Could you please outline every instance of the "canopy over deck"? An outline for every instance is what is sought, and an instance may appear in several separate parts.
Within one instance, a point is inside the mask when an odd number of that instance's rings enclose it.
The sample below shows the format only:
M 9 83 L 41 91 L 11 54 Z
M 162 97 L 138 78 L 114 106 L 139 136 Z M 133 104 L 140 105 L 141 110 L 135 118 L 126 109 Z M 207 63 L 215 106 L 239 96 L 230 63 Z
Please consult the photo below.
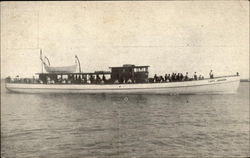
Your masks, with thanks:
M 123 66 L 117 67 L 108 67 L 112 69 L 113 68 L 146 68 L 151 67 L 147 65 L 145 66 L 137 66 L 130 64 L 124 64 Z
M 89 72 L 79 73 L 75 73 L 61 72 L 47 73 L 35 73 L 38 75 L 51 75 L 49 74 L 58 75 L 102 75 L 111 74 L 111 72 L 109 71 L 97 71 L 95 72 Z

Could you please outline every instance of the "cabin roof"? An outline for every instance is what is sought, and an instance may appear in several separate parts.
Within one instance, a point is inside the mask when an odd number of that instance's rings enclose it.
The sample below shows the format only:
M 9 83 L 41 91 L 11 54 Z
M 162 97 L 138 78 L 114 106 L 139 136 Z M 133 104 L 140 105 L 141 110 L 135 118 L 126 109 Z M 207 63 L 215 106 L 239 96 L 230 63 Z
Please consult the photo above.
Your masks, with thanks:
M 97 71 L 95 72 L 91 72 L 77 73 L 64 73 L 60 72 L 48 73 L 35 73 L 38 75 L 43 75 L 41 74 L 48 75 L 53 75 L 51 74 L 58 75 L 96 75 L 100 74 L 98 75 L 107 74 L 111 74 L 111 72 L 109 71 Z
M 132 65 L 126 64 L 128 65 L 124 65 L 119 67 L 108 67 L 112 69 L 113 68 L 148 68 L 149 66 L 148 65 L 144 66 L 138 66 Z

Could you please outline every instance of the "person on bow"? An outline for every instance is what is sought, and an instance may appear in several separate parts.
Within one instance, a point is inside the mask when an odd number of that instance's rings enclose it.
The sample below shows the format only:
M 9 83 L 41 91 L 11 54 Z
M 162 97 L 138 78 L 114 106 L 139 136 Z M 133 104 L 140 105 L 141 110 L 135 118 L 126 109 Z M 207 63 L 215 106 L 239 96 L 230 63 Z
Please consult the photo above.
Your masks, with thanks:
M 209 74 L 210 78 L 210 79 L 214 78 L 214 75 L 212 69 Z

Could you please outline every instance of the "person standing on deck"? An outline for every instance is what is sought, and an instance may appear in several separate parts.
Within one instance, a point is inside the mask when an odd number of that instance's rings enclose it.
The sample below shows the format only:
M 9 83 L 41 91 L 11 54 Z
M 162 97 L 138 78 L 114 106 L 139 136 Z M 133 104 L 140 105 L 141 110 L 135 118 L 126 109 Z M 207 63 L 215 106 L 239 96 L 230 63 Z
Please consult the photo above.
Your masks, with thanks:
M 174 78 L 175 80 L 174 73 L 172 73 L 171 80 L 173 83 L 175 81 Z
M 158 82 L 157 81 L 157 77 L 158 79 L 157 74 L 155 74 L 154 77 L 154 83 Z
M 194 76 L 194 80 L 197 80 L 197 76 L 195 71 Z
M 104 74 L 103 73 L 102 79 L 105 83 L 106 82 L 106 78 Z
M 96 75 L 96 82 L 98 85 L 101 81 L 101 79 L 99 75 Z
M 189 80 L 188 73 L 189 72 L 186 72 L 185 79 L 183 80 L 188 81 Z
M 183 81 L 184 76 L 182 75 L 184 74 L 180 73 L 180 81 Z
M 214 76 L 212 70 L 211 70 L 209 74 L 210 78 L 210 79 L 214 78 Z
M 163 76 L 160 76 L 160 82 L 164 82 L 164 80 Z
M 164 79 L 165 77 L 164 81 L 167 82 L 168 78 L 167 74 L 165 74 L 165 75 Z

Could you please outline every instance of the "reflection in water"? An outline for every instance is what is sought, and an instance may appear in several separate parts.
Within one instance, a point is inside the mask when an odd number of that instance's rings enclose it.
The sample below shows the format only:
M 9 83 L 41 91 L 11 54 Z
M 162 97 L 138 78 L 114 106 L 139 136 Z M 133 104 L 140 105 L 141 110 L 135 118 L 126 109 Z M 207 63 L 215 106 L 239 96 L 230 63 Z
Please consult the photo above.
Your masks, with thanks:
M 249 147 L 248 141 L 249 139 L 249 92 L 247 83 L 241 83 L 239 93 L 234 95 L 158 95 L 100 94 L 96 95 L 80 94 L 25 94 L 7 93 L 3 86 L 2 92 L 1 119 L 2 156 L 9 157 L 73 157 L 102 156 L 147 157 L 208 156 L 247 156 Z

